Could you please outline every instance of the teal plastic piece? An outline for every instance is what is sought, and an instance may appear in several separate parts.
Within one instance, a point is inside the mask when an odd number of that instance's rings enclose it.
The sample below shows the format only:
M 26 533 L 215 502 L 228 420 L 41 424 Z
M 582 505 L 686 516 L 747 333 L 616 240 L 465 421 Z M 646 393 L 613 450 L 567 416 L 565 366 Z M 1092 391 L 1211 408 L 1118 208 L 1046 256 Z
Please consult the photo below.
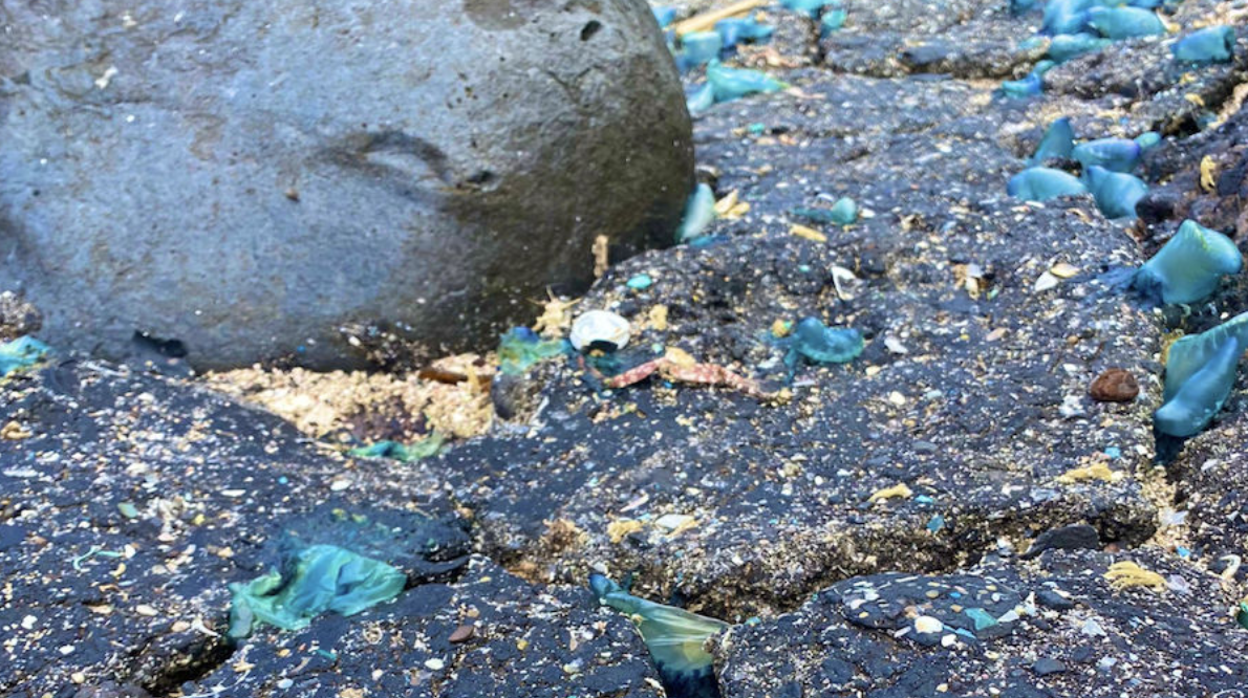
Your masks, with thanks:
M 1210 26 L 1191 33 L 1176 41 L 1171 48 L 1174 56 L 1178 61 L 1198 63 L 1230 62 L 1233 58 L 1236 39 L 1233 29 L 1228 26 Z
M 1079 195 L 1087 192 L 1085 185 L 1077 178 L 1063 171 L 1045 167 L 1031 167 L 1011 177 L 1007 184 L 1007 191 L 1011 196 L 1030 201 L 1045 201 L 1058 197 Z
M 836 201 L 832 207 L 827 209 L 819 208 L 798 208 L 793 210 L 793 214 L 821 223 L 829 223 L 843 226 L 850 225 L 856 222 L 858 218 L 858 208 L 856 202 L 851 197 L 842 197 Z
M 974 623 L 974 627 L 976 631 L 980 631 L 989 628 L 998 624 L 998 620 L 988 612 L 981 608 L 965 608 L 964 614 L 971 618 Z
M 1131 286 L 1146 296 L 1166 304 L 1195 303 L 1203 300 L 1213 293 L 1223 276 L 1239 273 L 1243 264 L 1242 255 L 1233 241 L 1223 234 L 1206 228 L 1188 219 L 1180 227 L 1175 235 L 1149 260 L 1136 271 Z
M 670 7 L 653 7 L 652 10 L 656 20 L 660 28 L 665 28 L 674 22 L 677 15 L 677 9 Z
M 1081 32 L 1073 34 L 1059 34 L 1052 38 L 1047 54 L 1049 58 L 1060 64 L 1080 55 L 1100 50 L 1112 43 L 1111 41 L 1090 33 Z
M 817 19 L 822 11 L 827 7 L 835 7 L 840 5 L 839 0 L 780 0 L 780 5 L 785 8 L 791 10 L 806 13 L 811 19 Z
M 626 282 L 626 286 L 631 289 L 640 291 L 648 289 L 653 283 L 653 279 L 647 274 L 642 273 L 632 277 Z
M 718 59 L 720 52 L 724 47 L 723 37 L 716 31 L 686 33 L 681 39 L 681 50 L 690 65 L 702 65 L 708 63 L 712 60 Z
M 712 664 L 712 657 L 704 648 L 705 642 L 712 636 L 728 628 L 727 623 L 670 606 L 660 604 L 633 596 L 605 576 L 597 573 L 589 575 L 589 587 L 596 595 L 600 603 L 630 616 L 636 624 L 658 670 L 669 695 L 680 695 L 700 698 L 718 695 Z
M 716 103 L 730 101 L 751 94 L 773 92 L 786 89 L 789 85 L 765 73 L 753 70 L 728 68 L 716 61 L 711 61 L 707 69 L 707 80 L 714 90 L 714 98 Z
M 730 18 L 721 20 L 714 25 L 714 30 L 722 37 L 722 45 L 724 49 L 732 48 L 741 43 L 756 43 L 768 41 L 774 32 L 774 27 L 760 23 L 752 16 L 748 18 Z
M 349 456 L 365 458 L 386 458 L 406 463 L 437 455 L 445 441 L 445 437 L 436 431 L 431 433 L 425 438 L 410 445 L 388 440 L 378 442 L 369 446 L 352 449 L 347 452 Z
M 357 554 L 335 545 L 312 545 L 296 551 L 284 566 L 288 574 L 273 570 L 249 582 L 229 584 L 232 597 L 229 636 L 237 640 L 250 636 L 260 622 L 287 630 L 297 630 L 308 626 L 313 618 L 323 613 L 333 612 L 349 616 L 396 597 L 406 587 L 406 574 L 383 562 Z
M 529 328 L 516 326 L 501 336 L 498 351 L 500 371 L 507 375 L 523 375 L 533 366 L 540 362 L 565 354 L 568 348 L 563 340 L 544 340 Z
M 1060 117 L 1052 122 L 1046 130 L 1033 156 L 1028 160 L 1028 164 L 1033 166 L 1040 165 L 1050 159 L 1058 159 L 1063 160 L 1070 159 L 1073 147 L 1074 134 L 1069 117 Z
M 1002 82 L 1001 91 L 1006 97 L 1014 99 L 1021 99 L 1040 95 L 1043 91 L 1043 81 L 1039 74 L 1032 72 L 1025 77 L 1019 80 L 1009 80 Z
M 1142 151 L 1140 144 L 1133 140 L 1118 138 L 1103 138 L 1076 145 L 1071 156 L 1085 167 L 1098 166 L 1114 172 L 1131 173 L 1139 163 Z
M 31 367 L 40 361 L 51 349 L 45 344 L 27 335 L 7 342 L 0 343 L 0 377 L 4 377 L 16 371 Z
M 1248 344 L 1248 313 L 1243 313 L 1203 333 L 1182 337 L 1170 346 L 1166 366 L 1162 407 L 1154 414 L 1155 426 L 1161 433 L 1179 437 L 1191 436 L 1201 431 L 1223 405 L 1233 386 L 1239 358 Z
M 715 96 L 714 87 L 709 83 L 701 87 L 691 96 L 687 100 L 687 109 L 691 115 L 701 114 L 715 104 Z
M 1116 41 L 1133 38 L 1166 34 L 1165 26 L 1156 14 L 1148 10 L 1129 6 L 1120 7 L 1095 7 L 1088 10 L 1088 24 L 1106 38 Z
M 825 36 L 841 29 L 844 25 L 847 19 L 848 15 L 847 11 L 843 9 L 833 9 L 824 12 L 820 20 L 821 36 Z
M 1077 34 L 1082 32 L 1088 24 L 1088 10 L 1095 4 L 1095 0 L 1051 0 L 1045 4 L 1041 32 L 1051 36 Z
M 1139 135 L 1133 140 L 1140 146 L 1142 151 L 1146 151 L 1151 148 L 1161 143 L 1161 136 L 1158 132 L 1150 131 Z
M 1088 189 L 1094 196 L 1097 206 L 1108 219 L 1136 218 L 1136 204 L 1147 194 L 1147 185 L 1141 180 L 1133 175 L 1110 171 L 1100 166 L 1089 166 L 1084 168 L 1084 177 Z
M 814 317 L 807 317 L 799 322 L 791 336 L 780 341 L 790 349 L 785 358 L 786 365 L 793 369 L 801 359 L 817 364 L 848 363 L 860 356 L 864 348 L 864 340 L 860 331 L 850 328 L 829 328 L 821 321 Z
M 1242 343 L 1236 337 L 1226 337 L 1216 348 L 1208 361 L 1179 385 L 1173 397 L 1165 402 L 1154 414 L 1154 426 L 1161 433 L 1177 437 L 1190 437 L 1204 429 L 1224 404 L 1234 384 L 1239 358 L 1243 351 Z M 1169 363 L 1166 383 L 1169 384 Z
M 699 183 L 687 201 L 682 221 L 677 231 L 676 238 L 676 243 L 684 243 L 703 235 L 716 216 L 714 208 L 715 202 L 714 194 L 710 186 L 704 183 Z

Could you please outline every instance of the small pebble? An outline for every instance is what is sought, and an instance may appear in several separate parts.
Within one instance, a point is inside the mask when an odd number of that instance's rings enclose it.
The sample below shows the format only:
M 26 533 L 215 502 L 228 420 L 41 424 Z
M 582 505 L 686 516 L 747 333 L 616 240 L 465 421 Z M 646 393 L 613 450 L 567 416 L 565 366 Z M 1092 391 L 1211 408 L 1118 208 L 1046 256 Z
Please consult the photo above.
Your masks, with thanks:
M 284 690 L 292 687 L 294 683 L 292 679 L 287 678 L 283 678 L 276 683 L 277 687 Z
M 448 640 L 452 643 L 460 643 L 465 642 L 472 638 L 475 632 L 474 626 L 465 624 L 457 627 Z
M 1093 399 L 1102 402 L 1129 402 L 1135 399 L 1140 391 L 1139 385 L 1135 377 L 1129 372 L 1120 368 L 1109 368 L 1100 374 L 1092 383 L 1090 387 L 1090 393 Z
M 1040 676 L 1045 676 L 1064 672 L 1068 669 L 1062 662 L 1051 658 L 1041 658 L 1032 665 L 1033 672 Z
M 433 658 L 426 661 L 424 664 L 426 668 L 432 671 L 438 671 L 443 669 L 445 665 L 444 660 L 437 658 Z

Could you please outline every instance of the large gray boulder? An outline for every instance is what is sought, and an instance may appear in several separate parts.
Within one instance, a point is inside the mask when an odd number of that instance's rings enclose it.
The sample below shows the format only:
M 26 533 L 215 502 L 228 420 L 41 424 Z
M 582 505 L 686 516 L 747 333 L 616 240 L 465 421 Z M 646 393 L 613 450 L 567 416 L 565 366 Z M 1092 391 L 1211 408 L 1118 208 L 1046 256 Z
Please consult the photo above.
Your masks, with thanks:
M 199 368 L 230 367 L 296 352 L 306 366 L 331 367 L 360 363 L 338 329 L 349 324 L 396 327 L 433 351 L 485 342 L 506 323 L 531 319 L 546 284 L 586 285 L 591 278 L 593 239 L 607 235 L 615 258 L 670 240 L 693 180 L 690 126 L 677 76 L 645 0 L 479 0 L 360 2 L 341 0 L 52 1 L 0 5 L 0 289 L 19 289 L 45 313 L 43 339 L 117 359 L 135 351 L 137 333 L 163 340 Z

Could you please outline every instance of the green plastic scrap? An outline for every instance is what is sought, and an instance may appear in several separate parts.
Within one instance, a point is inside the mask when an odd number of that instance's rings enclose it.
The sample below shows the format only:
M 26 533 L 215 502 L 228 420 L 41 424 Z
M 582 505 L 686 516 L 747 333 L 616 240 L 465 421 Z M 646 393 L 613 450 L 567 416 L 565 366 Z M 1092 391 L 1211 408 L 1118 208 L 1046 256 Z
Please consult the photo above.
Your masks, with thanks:
M 816 208 L 798 208 L 793 210 L 793 214 L 821 223 L 831 223 L 844 226 L 854 224 L 858 218 L 858 208 L 856 202 L 851 197 L 840 197 L 830 209 Z
M 529 328 L 516 327 L 501 336 L 498 350 L 499 360 L 499 370 L 506 375 L 523 375 L 535 364 L 558 356 L 567 351 L 563 340 L 544 340 Z
M 8 342 L 0 343 L 0 377 L 4 377 L 15 371 L 33 366 L 48 353 L 50 349 L 47 345 L 29 336 L 23 336 Z
M 713 89 L 715 103 L 730 101 L 750 94 L 772 92 L 787 89 L 790 85 L 760 71 L 748 69 L 731 68 L 724 66 L 717 60 L 711 60 L 707 68 L 707 81 Z
M 984 609 L 980 608 L 965 608 L 964 612 L 974 623 L 975 630 L 980 631 L 998 624 L 998 620 Z
M 1238 606 L 1238 611 L 1236 615 L 1236 619 L 1239 625 L 1246 630 L 1248 630 L 1248 601 L 1241 601 Z
M 407 463 L 436 455 L 440 450 L 445 441 L 445 437 L 437 431 L 431 433 L 426 437 L 410 445 L 388 440 L 378 442 L 368 446 L 352 449 L 347 452 L 350 456 L 365 458 L 389 458 L 403 463 Z
M 232 595 L 229 636 L 238 639 L 250 636 L 259 622 L 287 630 L 297 630 L 308 626 L 313 618 L 325 612 L 333 612 L 349 616 L 396 597 L 406 586 L 406 575 L 392 566 L 333 545 L 312 545 L 298 551 L 288 565 L 294 571 L 288 578 L 275 569 L 249 582 L 229 584 Z
M 679 608 L 656 603 L 631 595 L 605 576 L 597 573 L 590 575 L 590 588 L 597 595 L 599 602 L 632 617 L 666 685 L 677 685 L 692 689 L 685 695 L 697 695 L 697 685 L 709 677 L 713 686 L 712 657 L 704 648 L 705 640 L 730 626 L 722 621 L 692 613 Z

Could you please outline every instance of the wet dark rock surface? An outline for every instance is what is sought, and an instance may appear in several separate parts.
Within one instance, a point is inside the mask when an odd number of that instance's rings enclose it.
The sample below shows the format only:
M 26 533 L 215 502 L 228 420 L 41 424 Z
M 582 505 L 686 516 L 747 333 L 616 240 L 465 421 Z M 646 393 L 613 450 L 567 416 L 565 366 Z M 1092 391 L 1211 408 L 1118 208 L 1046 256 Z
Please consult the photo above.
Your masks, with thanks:
M 6 40 L 0 55 L 0 226 L 0 288 L 21 289 L 45 312 L 44 339 L 117 360 L 135 354 L 135 334 L 152 337 L 200 368 L 238 367 L 291 355 L 311 368 L 361 366 L 365 359 L 340 333 L 342 326 L 380 326 L 423 347 L 422 359 L 487 344 L 508 325 L 530 320 L 525 297 L 540 296 L 549 283 L 580 291 L 592 281 L 594 239 L 607 235 L 615 258 L 669 242 L 693 183 L 689 122 L 674 69 L 645 0 L 509 4 L 476 0 L 401 3 L 386 10 L 331 0 L 258 4 L 236 0 L 198 0 L 174 4 L 154 2 L 7 4 L 0 12 Z
M 1207 432 L 1184 443 L 1156 440 L 1152 428 L 1167 340 L 1248 308 L 1248 284 L 1233 278 L 1202 306 L 1150 309 L 1113 287 L 1106 274 L 1142 262 L 1190 215 L 1240 240 L 1248 127 L 1243 47 L 1233 64 L 1175 71 L 1165 38 L 1121 43 L 1057 69 L 1043 97 L 1008 101 L 994 94 L 1001 77 L 1027 71 L 1037 56 L 1017 50 L 1037 29 L 1038 14 L 1014 18 L 994 3 L 851 4 L 845 29 L 817 42 L 810 21 L 775 11 L 781 67 L 767 67 L 794 89 L 717 105 L 694 124 L 699 174 L 721 198 L 735 192 L 749 211 L 714 222 L 706 239 L 614 265 L 574 310 L 611 309 L 632 321 L 634 331 L 622 361 L 639 364 L 673 347 L 785 391 L 771 400 L 654 378 L 610 392 L 577 361 L 557 361 L 496 383 L 492 398 L 507 423 L 436 458 L 406 465 L 343 460 L 279 422 L 179 380 L 131 374 L 106 365 L 65 363 L 0 383 L 4 417 L 32 435 L 0 442 L 3 494 L 0 557 L 11 585 L 0 619 L 11 664 L 0 667 L 0 690 L 83 697 L 138 688 L 156 695 L 663 696 L 627 619 L 598 609 L 582 587 L 591 569 L 631 583 L 633 593 L 736 623 L 711 643 L 723 698 L 830 696 L 1203 696 L 1243 690 L 1248 636 L 1231 611 L 1248 590 L 1232 556 L 1245 554 L 1248 376 Z M 230 583 L 259 575 L 282 534 L 334 533 L 334 510 L 364 514 L 407 533 L 378 552 L 408 573 L 410 588 L 394 600 L 353 617 L 325 616 L 299 632 L 263 631 L 233 647 L 205 630 L 223 632 Z M 1005 196 L 1006 178 L 1023 169 L 1049 121 L 1067 114 L 1080 138 L 1164 133 L 1141 169 L 1153 191 L 1138 223 L 1106 222 L 1089 196 L 1029 204 Z M 847 365 L 787 367 L 773 331 L 809 315 L 865 334 L 865 352 Z M 810 221 L 793 210 L 826 207 L 843 195 L 856 199 L 862 217 L 847 228 Z M 1134 376 L 1139 394 L 1120 403 L 1095 400 L 1089 386 L 1111 368 Z M 1226 15 L 1226 7 L 1188 0 L 1171 19 L 1185 29 Z M 824 242 L 791 233 L 794 223 L 814 229 Z M 1215 165 L 1213 185 L 1201 184 L 1206 155 Z M 644 272 L 654 283 L 637 290 L 625 282 Z M 79 559 L 94 546 L 122 555 Z M 133 502 L 140 516 L 125 518 L 117 503 Z

